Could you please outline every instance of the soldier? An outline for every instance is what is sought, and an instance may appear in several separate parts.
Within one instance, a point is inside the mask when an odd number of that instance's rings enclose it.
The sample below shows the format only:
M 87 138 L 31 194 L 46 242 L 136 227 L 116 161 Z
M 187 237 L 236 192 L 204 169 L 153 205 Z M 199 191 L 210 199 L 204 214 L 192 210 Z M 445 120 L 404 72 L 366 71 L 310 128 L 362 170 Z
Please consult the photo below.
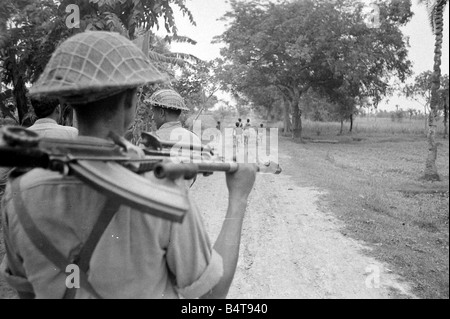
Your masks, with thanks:
M 56 122 L 60 117 L 61 111 L 58 99 L 43 99 L 40 101 L 32 99 L 31 102 L 37 118 L 34 124 L 27 129 L 34 131 L 44 138 L 52 138 L 73 139 L 77 137 L 78 131 L 76 128 L 67 126 L 60 125 Z M 8 176 L 12 169 L 10 168 L 0 167 L 0 199 L 7 182 Z
M 74 127 L 59 125 L 57 122 L 61 115 L 61 108 L 58 99 L 45 99 L 37 100 L 33 99 L 31 100 L 33 108 L 38 119 L 36 121 L 29 129 L 38 133 L 41 137 L 50 138 L 71 139 L 76 138 L 78 134 L 78 130 Z
M 192 204 L 181 225 L 143 213 L 119 204 L 73 177 L 41 169 L 35 169 L 10 181 L 6 189 L 2 210 L 6 253 L 0 272 L 9 284 L 17 290 L 21 298 L 193 298 L 199 297 L 225 298 L 234 276 L 239 253 L 239 244 L 247 200 L 255 179 L 255 166 L 242 165 L 236 174 L 226 174 L 230 204 L 219 236 L 213 248 L 203 225 L 200 214 Z M 67 39 L 56 49 L 42 75 L 30 91 L 33 97 L 57 97 L 74 107 L 79 123 L 80 140 L 104 141 L 112 130 L 123 136 L 134 120 L 137 101 L 137 88 L 147 83 L 156 83 L 164 80 L 145 55 L 132 42 L 116 33 L 95 31 L 81 33 Z M 58 255 L 83 269 L 87 269 L 80 289 L 68 289 L 66 270 L 49 260 Z M 115 213 L 104 232 L 94 247 L 87 247 L 104 212 Z M 166 185 L 182 189 L 182 183 L 163 180 Z M 19 221 L 17 212 L 29 217 L 24 224 Z M 25 232 L 30 226 L 36 228 L 38 235 Z M 84 258 L 87 249 L 93 256 Z M 187 199 L 192 203 L 191 195 L 186 191 Z
M 149 103 L 152 108 L 154 121 L 157 129 L 156 134 L 160 139 L 170 141 L 179 141 L 179 136 L 182 136 L 184 142 L 198 146 L 202 145 L 200 138 L 192 132 L 182 127 L 180 117 L 183 111 L 190 111 L 185 105 L 183 98 L 175 91 L 171 89 L 164 89 L 156 92 L 145 102 Z

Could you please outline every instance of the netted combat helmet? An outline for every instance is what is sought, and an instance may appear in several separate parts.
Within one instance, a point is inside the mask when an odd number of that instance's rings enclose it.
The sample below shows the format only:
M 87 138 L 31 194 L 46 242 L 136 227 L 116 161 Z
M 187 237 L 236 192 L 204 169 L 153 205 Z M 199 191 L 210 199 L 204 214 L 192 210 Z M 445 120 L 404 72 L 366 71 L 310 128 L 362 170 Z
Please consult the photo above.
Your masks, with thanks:
M 154 93 L 149 99 L 145 100 L 145 102 L 149 103 L 156 106 L 163 108 L 172 109 L 176 110 L 189 111 L 185 104 L 183 99 L 178 93 L 173 90 L 169 89 L 163 89 L 165 90 L 160 90 Z
M 30 90 L 30 95 L 35 98 L 46 97 L 57 97 L 69 103 L 86 103 L 106 98 L 130 88 L 136 88 L 148 83 L 160 83 L 166 81 L 166 77 L 159 72 L 139 48 L 129 40 L 117 33 L 101 31 L 87 31 L 68 38 L 54 52 L 43 73 Z

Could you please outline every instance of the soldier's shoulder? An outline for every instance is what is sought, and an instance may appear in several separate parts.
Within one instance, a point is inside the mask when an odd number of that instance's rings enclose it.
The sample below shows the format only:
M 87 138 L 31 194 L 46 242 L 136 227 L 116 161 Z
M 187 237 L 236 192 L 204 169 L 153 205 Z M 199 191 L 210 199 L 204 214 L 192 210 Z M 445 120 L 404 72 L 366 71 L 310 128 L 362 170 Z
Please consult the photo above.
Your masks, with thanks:
M 52 171 L 39 168 L 36 168 L 14 178 L 20 178 L 20 189 L 25 190 L 33 188 L 38 186 L 59 184 L 74 183 L 80 183 L 80 181 L 73 177 L 65 176 L 57 172 Z

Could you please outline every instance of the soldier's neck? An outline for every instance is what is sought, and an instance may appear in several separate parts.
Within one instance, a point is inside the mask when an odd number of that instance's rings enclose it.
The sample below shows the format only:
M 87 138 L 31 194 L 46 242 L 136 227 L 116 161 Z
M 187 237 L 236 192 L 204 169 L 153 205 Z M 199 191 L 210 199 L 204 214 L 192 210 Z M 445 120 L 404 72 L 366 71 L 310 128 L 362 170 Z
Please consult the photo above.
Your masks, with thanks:
M 108 136 L 111 131 L 121 136 L 125 135 L 125 130 L 121 124 L 115 121 L 112 120 L 108 121 L 103 121 L 94 125 L 87 125 L 80 122 L 78 127 L 80 136 L 89 136 L 104 139 L 108 139 Z

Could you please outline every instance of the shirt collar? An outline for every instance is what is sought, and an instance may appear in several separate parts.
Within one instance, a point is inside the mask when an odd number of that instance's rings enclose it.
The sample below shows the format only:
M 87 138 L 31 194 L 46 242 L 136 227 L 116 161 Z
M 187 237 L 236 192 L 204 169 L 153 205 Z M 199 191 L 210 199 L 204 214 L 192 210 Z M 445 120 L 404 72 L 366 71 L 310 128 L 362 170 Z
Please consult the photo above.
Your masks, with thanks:
M 35 124 L 56 124 L 58 123 L 54 120 L 49 118 L 42 118 L 37 120 L 36 119 Z
M 171 122 L 168 122 L 163 124 L 159 129 L 159 130 L 171 128 L 178 127 L 182 127 L 181 122 L 179 121 L 175 121 Z

